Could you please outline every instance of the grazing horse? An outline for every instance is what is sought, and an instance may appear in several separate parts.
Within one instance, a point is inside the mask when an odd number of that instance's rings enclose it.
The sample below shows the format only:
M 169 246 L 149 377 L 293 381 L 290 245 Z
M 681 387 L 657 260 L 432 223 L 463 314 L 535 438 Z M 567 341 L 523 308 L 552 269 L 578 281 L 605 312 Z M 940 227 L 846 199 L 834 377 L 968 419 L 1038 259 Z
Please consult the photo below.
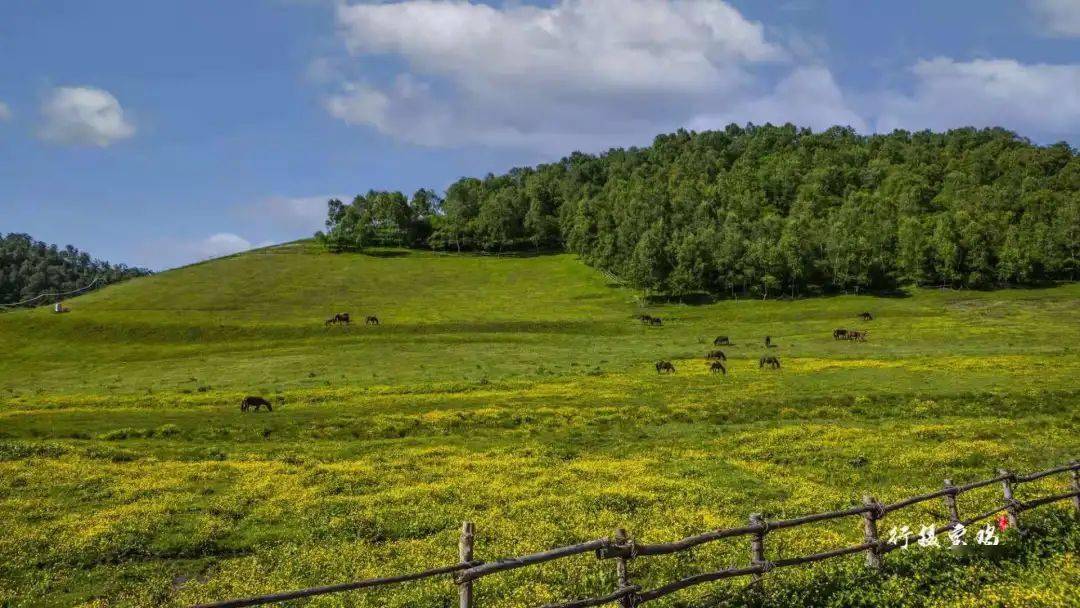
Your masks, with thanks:
M 351 319 L 349 313 L 337 313 L 325 321 L 325 325 L 329 326 L 333 324 L 342 323 L 346 325 L 350 325 Z
M 265 406 L 268 412 L 273 412 L 270 401 L 264 398 L 257 396 L 247 396 L 243 398 L 241 405 L 241 411 L 245 412 L 252 408 L 256 411 L 259 411 L 260 407 Z
M 833 331 L 834 340 L 846 339 L 849 333 L 847 329 L 839 328 Z
M 775 370 L 781 368 L 780 363 L 778 358 L 774 356 L 762 356 L 759 362 L 759 369 L 762 368 L 768 367 Z
M 713 342 L 714 346 L 727 345 L 732 345 L 728 336 L 719 336 Z
M 365 319 L 365 324 L 368 325 L 379 325 L 380 323 L 378 317 L 374 316 L 367 316 Z
M 860 331 L 852 330 L 847 333 L 847 339 L 855 341 L 866 341 L 868 331 Z
M 643 323 L 647 323 L 653 318 L 651 315 L 647 314 L 641 314 L 636 317 Z
M 663 373 L 675 373 L 675 368 L 673 364 L 669 361 L 658 361 L 655 365 L 656 370 L 658 374 Z
M 726 369 L 721 361 L 717 360 L 711 363 L 709 368 L 711 373 L 721 372 L 722 374 L 726 375 Z
M 771 336 L 765 336 L 765 347 L 768 348 L 772 347 L 772 343 Z
M 721 350 L 715 350 L 710 352 L 705 356 L 708 361 L 713 359 L 726 361 L 727 359 L 725 353 Z
M 863 312 L 858 315 L 858 316 L 861 320 L 866 321 L 872 321 L 873 317 L 871 313 L 869 312 Z
M 650 326 L 660 326 L 662 325 L 662 321 L 660 318 L 656 317 L 651 317 L 648 322 Z

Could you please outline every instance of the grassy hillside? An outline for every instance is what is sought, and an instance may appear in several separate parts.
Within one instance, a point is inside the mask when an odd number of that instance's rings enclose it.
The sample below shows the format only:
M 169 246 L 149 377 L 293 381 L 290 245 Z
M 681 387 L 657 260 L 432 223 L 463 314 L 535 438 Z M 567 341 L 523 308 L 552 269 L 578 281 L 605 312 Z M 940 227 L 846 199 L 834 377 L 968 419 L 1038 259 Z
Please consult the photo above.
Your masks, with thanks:
M 459 521 L 476 520 L 483 560 L 604 535 L 620 524 L 648 543 L 742 522 L 752 510 L 776 517 L 847 506 L 869 491 L 885 501 L 937 488 L 946 475 L 959 481 L 984 477 L 999 464 L 1025 471 L 1061 463 L 1080 454 L 1080 286 L 987 292 L 920 290 L 898 299 L 849 296 L 787 302 L 749 300 L 639 308 L 634 296 L 568 255 L 495 257 L 396 251 L 330 256 L 300 242 L 133 280 L 71 301 L 70 315 L 37 310 L 0 314 L 0 519 L 0 606 L 145 606 L 172 605 L 344 580 L 452 562 Z M 1004 561 L 963 565 L 947 555 L 897 557 L 884 580 L 867 581 L 857 562 L 776 576 L 776 605 L 857 605 L 854 595 L 885 606 L 914 595 L 913 605 L 978 604 L 988 592 L 1027 605 L 1068 606 L 1078 537 L 1066 531 L 1041 553 L 1019 552 Z M 529 606 L 612 587 L 611 564 L 584 559 L 484 580 L 477 589 L 484 606 Z M 648 586 L 745 558 L 746 548 L 737 542 L 703 548 L 689 555 L 634 563 L 635 578 Z M 314 600 L 318 606 L 442 606 L 451 596 L 448 582 Z M 855 520 L 779 536 L 783 556 L 858 541 L 862 531 Z M 701 358 L 717 334 L 731 335 L 727 376 L 709 375 Z M 736 585 L 690 589 L 663 605 L 680 606 L 721 602 Z M 322 319 L 337 311 L 380 316 L 381 326 L 323 327 Z M 280 399 L 274 413 L 240 414 L 237 401 L 246 393 Z M 771 335 L 784 368 L 778 373 L 758 370 L 763 335 Z M 866 343 L 833 341 L 834 327 L 870 329 Z M 993 488 L 961 501 L 968 514 L 998 499 Z M 940 577 L 915 576 L 921 560 L 954 564 Z M 643 310 L 664 318 L 664 327 L 650 329 L 633 320 Z M 896 522 L 916 527 L 942 515 L 934 503 L 915 521 Z M 652 363 L 672 359 L 679 372 L 658 377 Z M 1051 514 L 1039 525 L 1070 530 Z M 878 318 L 865 324 L 854 317 L 866 309 Z M 818 589 L 811 598 L 791 589 Z

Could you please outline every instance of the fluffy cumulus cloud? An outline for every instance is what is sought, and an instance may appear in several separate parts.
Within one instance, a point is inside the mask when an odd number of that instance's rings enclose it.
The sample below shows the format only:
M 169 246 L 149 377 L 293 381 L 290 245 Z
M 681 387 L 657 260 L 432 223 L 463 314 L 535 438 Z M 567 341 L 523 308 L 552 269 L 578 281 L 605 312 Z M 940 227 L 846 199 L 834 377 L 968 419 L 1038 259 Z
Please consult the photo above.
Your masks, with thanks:
M 786 60 L 787 51 L 766 39 L 763 26 L 746 19 L 737 10 L 719 0 L 564 0 L 545 8 L 513 4 L 500 8 L 471 2 L 432 0 L 407 0 L 397 3 L 340 5 L 336 16 L 347 51 L 358 57 L 394 56 L 409 67 L 390 82 L 346 81 L 326 102 L 331 114 L 351 124 L 366 125 L 408 142 L 430 145 L 473 143 L 504 145 L 558 145 L 594 138 L 608 142 L 629 135 L 638 137 L 678 126 L 707 109 L 742 99 L 755 87 L 751 67 Z
M 912 93 L 887 96 L 881 99 L 877 130 L 888 131 L 895 128 L 918 129 L 944 129 L 962 126 L 1001 126 L 1031 136 L 1057 136 L 1080 133 L 1080 64 L 1053 65 L 1039 64 L 1023 64 L 1013 60 L 999 59 L 962 62 L 947 58 L 919 61 L 912 69 L 915 83 Z
M 773 91 L 762 96 L 738 103 L 721 113 L 699 115 L 688 125 L 695 130 L 719 129 L 730 123 L 781 124 L 790 122 L 799 126 L 823 130 L 835 125 L 851 126 L 860 132 L 866 132 L 869 126 L 846 97 L 828 69 L 820 66 L 798 67 L 778 82 Z
M 174 236 L 160 236 L 140 242 L 137 246 L 137 256 L 140 264 L 158 271 L 241 252 L 257 247 L 265 246 L 270 243 L 254 245 L 247 239 L 231 232 L 219 232 L 206 237 L 181 238 Z
M 0 123 L 11 119 L 12 113 L 8 105 L 1 101 L 0 102 Z
M 134 135 L 136 130 L 134 125 L 129 121 L 116 97 L 107 91 L 91 87 L 58 87 L 52 91 L 43 103 L 41 110 L 43 122 L 39 135 L 45 140 L 63 144 L 105 146 Z
M 201 259 L 214 258 L 252 249 L 251 242 L 233 233 L 217 233 L 195 243 L 190 246 L 190 251 Z
M 1033 9 L 1040 20 L 1041 24 L 1046 32 L 1052 35 L 1069 37 L 1080 36 L 1080 0 L 1030 0 Z
M 560 155 L 574 149 L 594 151 L 613 146 L 648 143 L 654 134 L 681 128 L 718 128 L 730 123 L 793 123 L 818 129 L 844 124 L 862 132 L 999 125 L 1039 139 L 1074 137 L 1080 130 L 1078 64 L 1024 64 L 1009 59 L 960 61 L 949 57 L 917 61 L 889 90 L 845 90 L 823 61 L 828 51 L 797 37 L 771 38 L 763 24 L 751 21 L 722 0 L 563 0 L 541 7 L 510 2 L 499 7 L 463 0 L 405 0 L 384 3 L 338 4 L 336 21 L 347 57 L 317 59 L 317 81 L 328 87 L 325 103 L 328 112 L 348 124 L 370 128 L 400 141 L 431 146 L 485 145 L 522 147 Z M 1053 20 L 1059 34 L 1075 31 L 1080 0 L 1032 0 L 1033 6 Z M 364 66 L 383 61 L 397 72 L 378 81 Z

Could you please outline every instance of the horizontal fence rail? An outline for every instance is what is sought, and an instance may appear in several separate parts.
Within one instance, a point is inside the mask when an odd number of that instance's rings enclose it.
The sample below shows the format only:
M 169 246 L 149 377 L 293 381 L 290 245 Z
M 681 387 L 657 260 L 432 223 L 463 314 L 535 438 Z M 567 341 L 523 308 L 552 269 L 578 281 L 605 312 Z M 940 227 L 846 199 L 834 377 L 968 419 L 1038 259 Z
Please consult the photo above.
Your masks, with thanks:
M 475 527 L 470 521 L 462 525 L 458 563 L 419 572 L 198 605 L 192 608 L 234 608 L 271 604 L 289 600 L 452 575 L 459 591 L 459 608 L 474 608 L 473 585 L 482 577 L 587 553 L 594 553 L 599 560 L 616 559 L 617 589 L 605 595 L 546 605 L 541 608 L 580 608 L 617 604 L 621 608 L 632 608 L 693 586 L 735 577 L 752 576 L 755 583 L 773 569 L 791 567 L 864 552 L 868 567 L 881 567 L 883 555 L 923 538 L 922 534 L 910 534 L 892 543 L 879 538 L 876 524 L 891 512 L 943 497 L 950 521 L 931 530 L 935 537 L 961 526 L 966 527 L 1002 513 L 1007 514 L 1009 526 L 1019 528 L 1019 513 L 1071 498 L 1076 512 L 1080 516 L 1080 462 L 1074 461 L 1069 464 L 1025 475 L 1019 475 L 1003 470 L 990 479 L 957 485 L 946 479 L 942 489 L 887 504 L 880 503 L 871 496 L 865 496 L 862 505 L 840 510 L 768 522 L 758 514 L 751 515 L 747 526 L 715 530 L 665 543 L 641 544 L 635 542 L 620 528 L 612 538 L 602 538 L 530 554 L 487 562 L 473 559 Z M 723 539 L 750 535 L 750 564 L 696 574 L 646 591 L 629 581 L 628 563 L 635 558 L 671 554 Z M 769 532 L 852 516 L 862 517 L 864 527 L 864 543 L 803 556 L 768 561 L 765 557 L 765 541 Z M 1003 504 L 967 519 L 960 518 L 957 497 L 967 492 L 999 483 L 1002 487 Z M 1071 473 L 1070 491 L 1024 501 L 1014 499 L 1014 486 L 1065 472 Z
M 284 601 L 385 585 L 395 584 L 419 580 L 453 573 L 480 564 L 476 561 L 435 568 L 421 572 L 395 576 L 368 579 L 352 582 L 324 586 L 247 598 L 222 601 L 213 603 L 197 605 L 193 608 L 238 608 L 276 603 Z

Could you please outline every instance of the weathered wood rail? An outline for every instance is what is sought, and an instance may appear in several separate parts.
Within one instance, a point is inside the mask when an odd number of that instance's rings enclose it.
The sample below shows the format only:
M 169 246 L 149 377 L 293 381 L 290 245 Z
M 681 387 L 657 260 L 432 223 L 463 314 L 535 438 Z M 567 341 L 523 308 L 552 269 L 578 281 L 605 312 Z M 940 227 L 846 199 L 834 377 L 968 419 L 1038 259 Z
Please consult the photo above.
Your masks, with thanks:
M 911 534 L 892 543 L 879 538 L 877 524 L 889 514 L 927 501 L 943 498 L 950 522 L 933 529 L 935 537 L 962 525 L 966 527 L 1005 512 L 1010 526 L 1020 529 L 1019 514 L 1038 507 L 1071 498 L 1076 513 L 1080 517 L 1080 460 L 1068 464 L 1025 475 L 1000 470 L 990 479 L 957 485 L 946 479 L 942 489 L 887 504 L 879 503 L 873 496 L 864 496 L 862 505 L 836 511 L 814 514 L 783 520 L 767 521 L 759 514 L 751 515 L 747 526 L 716 530 L 670 542 L 651 544 L 635 543 L 621 527 L 612 536 L 526 555 L 487 562 L 473 559 L 475 528 L 471 521 L 463 524 L 459 544 L 459 562 L 416 573 L 377 578 L 198 605 L 192 608 L 235 608 L 271 604 L 289 600 L 452 575 L 458 587 L 459 608 L 475 608 L 473 585 L 479 579 L 502 572 L 587 553 L 594 553 L 598 559 L 616 559 L 617 588 L 605 595 L 546 605 L 542 608 L 580 608 L 617 604 L 621 608 L 633 608 L 692 586 L 735 577 L 750 576 L 758 580 L 774 569 L 801 565 L 863 552 L 869 567 L 879 568 L 886 554 L 920 538 L 920 534 Z M 646 591 L 631 582 L 627 564 L 637 558 L 677 553 L 706 543 L 739 536 L 750 536 L 750 565 L 696 574 Z M 768 561 L 764 543 L 771 532 L 855 515 L 863 519 L 864 543 L 803 556 Z M 957 499 L 962 493 L 1001 483 L 1003 501 L 1000 506 L 966 519 L 961 519 Z M 1015 486 L 1060 473 L 1070 473 L 1070 491 L 1024 501 L 1014 498 Z

